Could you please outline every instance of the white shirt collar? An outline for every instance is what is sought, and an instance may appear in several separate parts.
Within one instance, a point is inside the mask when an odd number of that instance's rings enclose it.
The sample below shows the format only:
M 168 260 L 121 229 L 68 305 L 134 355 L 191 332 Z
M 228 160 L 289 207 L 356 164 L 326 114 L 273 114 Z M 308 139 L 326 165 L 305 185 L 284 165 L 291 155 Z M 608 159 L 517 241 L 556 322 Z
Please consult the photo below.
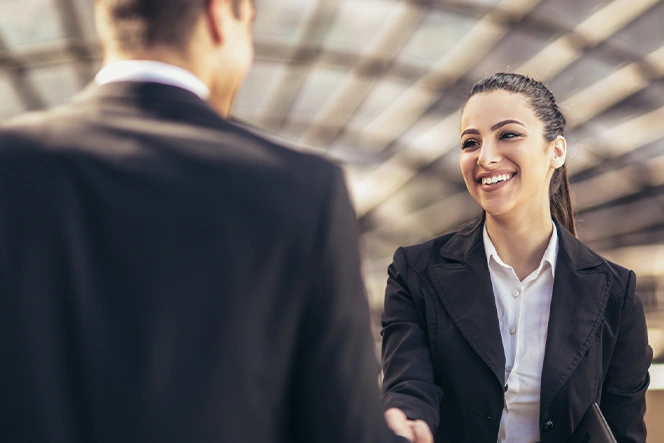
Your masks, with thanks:
M 182 68 L 172 65 L 160 62 L 147 60 L 124 60 L 111 63 L 102 68 L 95 77 L 95 82 L 100 85 L 115 82 L 124 82 L 128 81 L 139 82 L 149 82 L 165 84 L 185 89 L 197 95 L 203 100 L 207 100 L 210 94 L 208 87 L 197 77 L 190 72 Z
M 556 264 L 559 246 L 559 240 L 555 223 L 553 223 L 553 231 L 548 245 L 538 268 L 533 274 L 538 275 L 543 268 L 545 263 L 549 263 L 553 277 L 555 277 Z M 489 266 L 491 266 L 491 258 L 500 265 L 504 267 L 511 268 L 511 267 L 503 262 L 499 256 L 487 232 L 486 223 L 484 223 L 483 230 L 483 237 L 485 252 Z

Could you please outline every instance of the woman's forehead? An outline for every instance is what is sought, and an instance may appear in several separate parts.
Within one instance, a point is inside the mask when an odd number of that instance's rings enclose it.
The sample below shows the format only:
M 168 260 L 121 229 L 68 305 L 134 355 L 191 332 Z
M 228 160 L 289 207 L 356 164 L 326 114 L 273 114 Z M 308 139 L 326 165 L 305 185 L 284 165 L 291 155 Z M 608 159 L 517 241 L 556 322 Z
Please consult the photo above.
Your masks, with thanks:
M 522 94 L 501 90 L 477 94 L 470 98 L 463 110 L 461 122 L 462 130 L 469 125 L 491 126 L 501 120 L 513 119 L 521 121 L 525 124 L 535 124 L 539 121 L 530 104 L 528 97 Z

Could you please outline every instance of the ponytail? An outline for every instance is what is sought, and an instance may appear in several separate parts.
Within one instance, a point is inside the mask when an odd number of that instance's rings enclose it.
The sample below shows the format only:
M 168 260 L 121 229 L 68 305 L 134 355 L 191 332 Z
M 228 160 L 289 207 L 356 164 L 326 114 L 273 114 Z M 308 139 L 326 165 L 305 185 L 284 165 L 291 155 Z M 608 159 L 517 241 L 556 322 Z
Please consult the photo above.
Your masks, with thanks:
M 576 237 L 577 235 L 571 194 L 570 189 L 570 184 L 566 164 L 555 170 L 551 180 L 549 193 L 550 197 L 550 208 L 552 216 L 565 228 Z

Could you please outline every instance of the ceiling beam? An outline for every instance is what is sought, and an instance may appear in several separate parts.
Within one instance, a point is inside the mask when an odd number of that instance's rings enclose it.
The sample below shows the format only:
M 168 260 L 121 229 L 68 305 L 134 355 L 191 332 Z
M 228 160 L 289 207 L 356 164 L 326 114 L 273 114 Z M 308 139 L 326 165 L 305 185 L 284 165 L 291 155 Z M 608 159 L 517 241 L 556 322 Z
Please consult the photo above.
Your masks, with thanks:
M 373 89 L 379 76 L 383 74 L 386 68 L 398 53 L 399 49 L 405 44 L 425 16 L 425 10 L 414 7 L 410 2 L 400 2 L 373 39 L 361 53 L 361 57 L 323 107 L 313 118 L 309 128 L 300 139 L 301 143 L 322 146 L 329 144 L 346 124 Z
M 74 55 L 75 63 L 79 86 L 84 87 L 95 74 L 89 45 L 87 44 L 81 23 L 81 17 L 75 5 L 73 0 L 55 0 L 59 18 L 63 29 L 67 38 L 67 50 Z
M 452 129 L 460 120 L 461 108 L 444 118 L 439 123 L 424 131 L 406 145 L 400 147 L 394 157 L 378 167 L 367 177 L 363 178 L 362 182 L 352 184 L 358 215 L 362 216 L 384 201 L 404 185 L 418 173 L 417 168 L 408 167 L 403 158 L 419 156 L 424 164 L 428 164 L 445 154 L 457 143 L 457 131 Z M 542 78 L 544 80 L 550 79 L 579 58 L 582 48 L 581 43 L 586 46 L 591 42 L 596 45 L 609 36 L 609 31 L 614 32 L 639 16 L 652 6 L 654 0 L 616 0 L 589 17 L 577 26 L 573 32 L 576 35 L 585 35 L 583 40 L 566 35 L 561 37 L 519 67 L 515 71 Z M 420 117 L 424 107 L 407 108 L 409 103 L 424 104 L 415 100 L 406 99 L 402 102 L 398 99 L 400 110 L 392 106 L 367 127 L 367 131 L 375 133 L 377 137 L 388 137 L 384 141 L 390 144 L 397 135 L 394 128 L 404 131 L 397 119 L 400 115 L 403 121 L 411 122 Z M 606 11 L 622 12 L 622 20 L 611 20 L 606 24 L 602 25 L 599 19 L 606 17 Z M 629 13 L 624 10 L 630 5 L 639 13 Z M 383 179 L 387 176 L 394 176 L 393 180 L 386 184 Z M 624 99 L 624 93 L 616 94 L 616 100 Z M 579 121 L 590 116 L 588 111 Z M 596 110 L 601 110 L 604 106 L 596 106 Z M 548 57 L 543 57 L 541 53 L 546 53 Z M 592 29 L 591 25 L 601 28 Z M 389 114 L 390 118 L 384 118 Z
M 493 10 L 481 18 L 459 42 L 431 67 L 430 71 L 416 81 L 390 106 L 373 120 L 363 131 L 362 136 L 370 145 L 383 148 L 396 140 L 428 110 L 437 100 L 439 96 L 438 91 L 449 88 L 465 75 L 509 31 L 511 25 L 505 24 L 504 15 L 509 12 L 511 18 L 510 22 L 516 22 L 527 14 L 538 4 L 540 0 L 502 0 Z
M 21 58 L 12 55 L 0 34 L 0 63 L 4 68 L 9 82 L 26 110 L 35 110 L 43 108 L 45 103 L 43 99 L 39 94 L 28 76 L 28 71 Z
M 339 1 L 318 0 L 318 3 L 311 17 L 302 24 L 299 34 L 298 41 L 307 42 L 307 46 L 300 46 L 295 48 L 291 57 L 286 58 L 309 60 L 307 64 L 292 67 L 286 66 L 283 77 L 279 83 L 272 96 L 267 99 L 265 115 L 271 116 L 269 120 L 262 122 L 268 129 L 278 131 L 286 124 L 290 110 L 293 106 L 309 73 L 310 67 L 320 55 L 323 43 L 333 24 L 340 7 Z

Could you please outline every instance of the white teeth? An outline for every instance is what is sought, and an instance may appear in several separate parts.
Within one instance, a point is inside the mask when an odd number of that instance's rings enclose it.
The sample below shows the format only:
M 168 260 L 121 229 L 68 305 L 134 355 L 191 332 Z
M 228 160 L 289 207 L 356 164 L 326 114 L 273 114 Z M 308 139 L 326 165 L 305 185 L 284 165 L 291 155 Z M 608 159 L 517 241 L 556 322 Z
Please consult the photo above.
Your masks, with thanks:
M 482 178 L 482 184 L 486 185 L 493 184 L 504 181 L 508 180 L 513 176 L 510 174 L 501 174 L 503 175 L 499 175 L 492 177 L 486 177 Z

